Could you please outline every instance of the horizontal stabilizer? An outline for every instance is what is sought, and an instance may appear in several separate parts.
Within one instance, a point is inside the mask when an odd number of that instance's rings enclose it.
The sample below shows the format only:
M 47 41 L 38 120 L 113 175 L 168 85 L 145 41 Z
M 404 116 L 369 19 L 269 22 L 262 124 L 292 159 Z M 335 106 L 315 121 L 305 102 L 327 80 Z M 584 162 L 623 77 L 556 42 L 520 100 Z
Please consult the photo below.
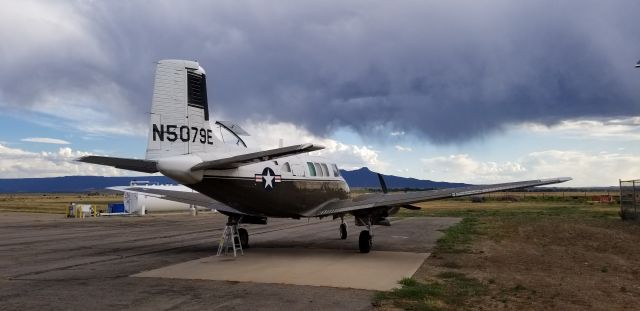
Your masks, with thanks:
M 75 160 L 80 162 L 110 166 L 117 168 L 140 172 L 149 173 L 154 173 L 158 172 L 157 166 L 157 162 L 152 160 L 148 160 L 134 159 L 111 157 L 101 156 L 85 156 Z
M 320 150 L 325 148 L 323 146 L 311 144 L 300 144 L 302 145 L 297 145 L 273 149 L 263 151 L 244 154 L 232 157 L 203 162 L 192 167 L 190 171 L 231 169 L 246 165 L 264 161 L 268 161 L 273 159 L 304 153 Z
M 171 201 L 199 206 L 216 210 L 222 212 L 240 215 L 247 215 L 227 205 L 212 199 L 198 192 L 192 192 L 171 190 L 145 187 L 135 187 L 120 186 L 116 187 L 110 187 L 108 189 L 126 192 L 140 193 Z

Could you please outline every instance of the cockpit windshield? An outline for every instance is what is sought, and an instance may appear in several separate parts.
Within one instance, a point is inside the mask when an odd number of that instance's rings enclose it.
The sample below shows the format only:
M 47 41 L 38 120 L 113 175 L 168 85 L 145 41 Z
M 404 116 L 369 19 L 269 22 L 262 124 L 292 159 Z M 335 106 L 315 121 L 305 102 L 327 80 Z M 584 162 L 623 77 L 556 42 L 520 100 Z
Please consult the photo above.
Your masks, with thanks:
M 220 138 L 225 144 L 234 144 L 238 146 L 242 146 L 246 148 L 247 146 L 244 140 L 239 136 L 249 136 L 249 134 L 245 131 L 238 125 L 234 123 L 227 121 L 216 121 L 215 124 L 218 127 Z

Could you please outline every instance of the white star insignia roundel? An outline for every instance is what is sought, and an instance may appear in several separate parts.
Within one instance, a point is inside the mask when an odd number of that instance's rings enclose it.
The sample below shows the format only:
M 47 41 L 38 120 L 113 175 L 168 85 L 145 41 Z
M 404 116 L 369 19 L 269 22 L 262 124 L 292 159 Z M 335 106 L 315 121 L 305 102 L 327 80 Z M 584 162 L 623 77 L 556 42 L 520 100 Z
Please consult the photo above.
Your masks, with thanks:
M 281 182 L 281 175 L 275 175 L 275 174 L 271 168 L 268 167 L 263 170 L 262 174 L 255 174 L 255 182 L 258 183 L 262 183 L 265 190 L 270 190 L 274 189 L 274 182 L 277 183 Z

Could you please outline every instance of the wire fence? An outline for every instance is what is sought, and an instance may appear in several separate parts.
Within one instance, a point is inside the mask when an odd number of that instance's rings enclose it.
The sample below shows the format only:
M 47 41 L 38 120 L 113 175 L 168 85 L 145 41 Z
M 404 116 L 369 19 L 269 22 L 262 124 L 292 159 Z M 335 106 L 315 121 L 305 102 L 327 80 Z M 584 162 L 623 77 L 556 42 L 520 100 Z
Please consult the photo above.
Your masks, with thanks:
M 640 180 L 634 180 L 624 181 L 620 180 L 620 215 L 622 219 L 627 220 L 636 220 L 640 219 L 639 211 L 640 207 Z

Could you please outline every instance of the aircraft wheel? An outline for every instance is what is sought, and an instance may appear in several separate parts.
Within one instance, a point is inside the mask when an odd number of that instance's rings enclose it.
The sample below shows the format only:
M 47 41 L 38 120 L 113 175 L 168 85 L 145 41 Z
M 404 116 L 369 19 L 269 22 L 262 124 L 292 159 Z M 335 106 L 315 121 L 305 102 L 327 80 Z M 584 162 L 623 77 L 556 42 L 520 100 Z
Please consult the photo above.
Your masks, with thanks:
M 347 228 L 346 224 L 342 223 L 339 228 L 340 234 L 340 238 L 344 240 L 345 239 L 347 238 Z
M 239 228 L 238 231 L 239 238 L 243 249 L 245 248 L 249 248 L 249 237 L 248 232 L 247 230 L 243 228 Z
M 372 237 L 367 229 L 360 232 L 359 241 L 359 249 L 361 253 L 369 253 L 371 249 L 372 245 Z

